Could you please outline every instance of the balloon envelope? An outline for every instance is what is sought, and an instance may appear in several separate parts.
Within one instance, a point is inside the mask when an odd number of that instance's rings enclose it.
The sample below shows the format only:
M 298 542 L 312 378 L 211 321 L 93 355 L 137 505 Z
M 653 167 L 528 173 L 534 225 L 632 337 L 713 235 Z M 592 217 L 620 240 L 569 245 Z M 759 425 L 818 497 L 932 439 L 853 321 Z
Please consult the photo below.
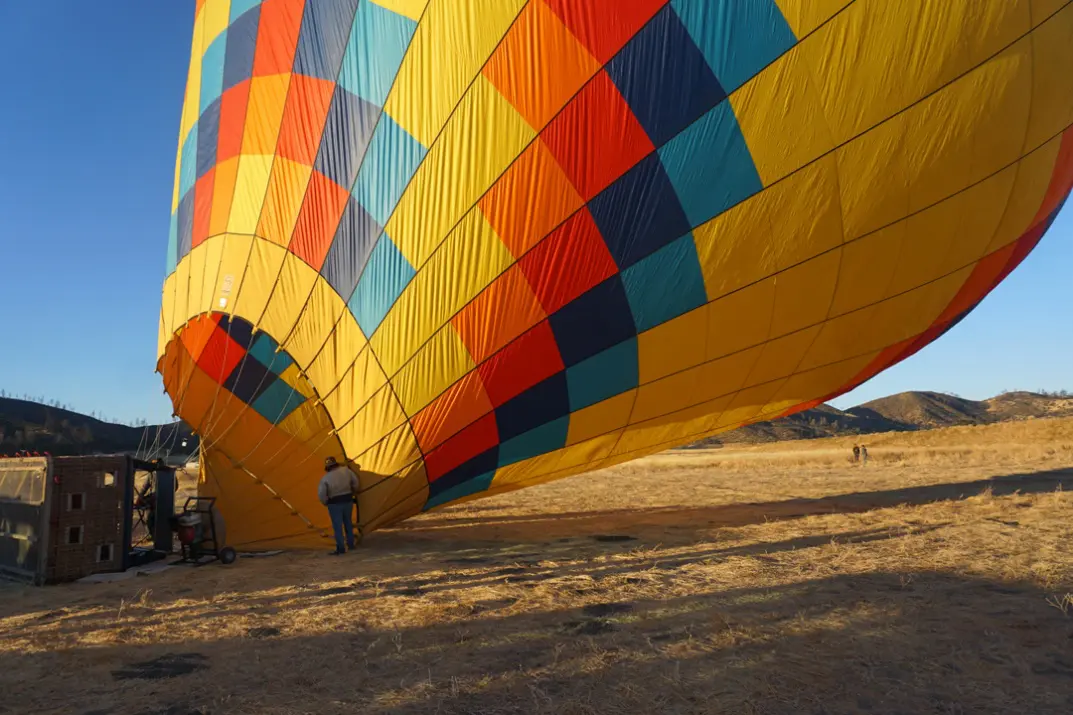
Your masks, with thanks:
M 316 489 L 327 455 L 360 465 L 359 523 L 366 532 L 438 506 L 605 467 L 756 421 L 773 419 L 836 397 L 919 350 L 963 318 L 1032 250 L 1054 219 L 1073 183 L 1073 5 L 1055 0 L 758 0 L 738 3 L 683 0 L 198 0 L 181 123 L 159 335 L 158 365 L 176 412 L 202 435 L 202 491 L 217 495 L 234 544 L 315 544 L 330 527 Z

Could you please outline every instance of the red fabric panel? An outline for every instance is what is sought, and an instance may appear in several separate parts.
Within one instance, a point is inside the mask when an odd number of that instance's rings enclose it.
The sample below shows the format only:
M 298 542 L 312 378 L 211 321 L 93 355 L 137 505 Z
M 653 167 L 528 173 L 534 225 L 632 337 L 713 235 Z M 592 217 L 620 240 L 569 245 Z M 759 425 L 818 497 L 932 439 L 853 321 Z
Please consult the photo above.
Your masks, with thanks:
M 319 148 L 324 125 L 335 87 L 334 82 L 296 74 L 291 77 L 285 109 L 281 124 L 277 152 L 279 156 L 290 159 L 307 166 L 313 166 Z
M 298 40 L 305 0 L 264 0 L 260 7 L 260 16 L 257 43 L 253 67 L 253 76 L 262 76 L 287 73 L 291 72 Z
M 432 482 L 470 459 L 495 446 L 498 442 L 498 432 L 494 413 L 489 413 L 449 439 L 441 446 L 426 456 L 425 463 L 428 481 Z
M 480 366 L 478 370 L 493 405 L 497 407 L 564 368 L 554 335 L 549 323 L 545 320 L 515 340 Z
M 492 410 L 492 406 L 480 377 L 474 370 L 457 382 L 411 419 L 411 425 L 422 451 L 427 454 L 450 437 Z
M 321 268 L 328 251 L 349 197 L 350 192 L 316 171 L 312 171 L 304 202 L 297 221 L 289 249 L 317 271 Z
M 210 223 L 213 197 L 215 166 L 206 173 L 206 174 L 196 181 L 195 188 L 194 211 L 192 234 L 192 247 L 196 247 L 209 237 L 210 229 Z
M 218 326 L 216 320 L 204 315 L 195 318 L 182 328 L 180 335 L 181 342 L 195 362 L 199 359 L 205 346 Z
M 616 273 L 617 267 L 604 242 L 588 209 L 582 209 L 522 258 L 519 264 L 525 274 L 544 310 L 550 315 L 588 290 Z
M 221 99 L 221 109 L 217 151 L 217 163 L 239 155 L 241 151 L 250 86 L 250 80 L 247 79 L 224 92 Z
M 588 201 L 654 150 L 651 141 L 606 72 L 601 71 L 548 126 L 541 136 L 583 199 Z
M 583 45 L 603 64 L 610 60 L 643 26 L 653 16 L 666 4 L 668 0 L 544 0 Z
M 223 383 L 245 354 L 244 349 L 227 335 L 225 331 L 217 327 L 205 346 L 197 362 L 198 366 L 207 374 L 218 383 Z
M 1064 134 L 1050 185 L 1040 209 L 1033 223 L 1037 223 L 1047 220 L 1062 203 L 1073 189 L 1073 129 L 1068 129 Z

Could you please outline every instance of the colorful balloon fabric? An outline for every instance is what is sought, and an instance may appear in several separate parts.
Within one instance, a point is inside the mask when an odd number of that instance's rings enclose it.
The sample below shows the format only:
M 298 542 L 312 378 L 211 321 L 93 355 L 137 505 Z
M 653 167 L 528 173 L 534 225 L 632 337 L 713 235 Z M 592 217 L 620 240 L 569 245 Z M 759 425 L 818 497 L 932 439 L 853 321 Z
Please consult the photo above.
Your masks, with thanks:
M 202 435 L 202 492 L 216 495 L 234 544 L 316 545 L 330 527 L 315 488 L 329 454 L 361 466 L 359 521 L 365 533 L 429 509 L 613 465 L 746 424 L 806 409 L 853 388 L 936 339 L 974 308 L 1036 246 L 1073 188 L 1073 6 L 1066 0 L 198 0 L 178 149 L 157 362 L 176 412 Z

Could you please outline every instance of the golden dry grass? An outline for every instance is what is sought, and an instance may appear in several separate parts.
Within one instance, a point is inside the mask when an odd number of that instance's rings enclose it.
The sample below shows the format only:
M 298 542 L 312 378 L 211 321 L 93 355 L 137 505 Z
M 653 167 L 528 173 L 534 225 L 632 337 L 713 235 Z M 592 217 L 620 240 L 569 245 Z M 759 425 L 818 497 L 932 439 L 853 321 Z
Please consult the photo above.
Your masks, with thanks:
M 0 593 L 0 712 L 20 713 L 563 713 L 1070 713 L 1073 707 L 1073 420 L 1048 420 L 982 428 L 867 438 L 874 461 L 865 469 L 846 462 L 846 440 L 666 454 L 604 472 L 432 513 L 370 536 L 359 552 L 342 558 L 297 553 L 164 573 L 113 584 L 7 589 Z M 166 679 L 145 679 L 170 669 L 195 671 Z

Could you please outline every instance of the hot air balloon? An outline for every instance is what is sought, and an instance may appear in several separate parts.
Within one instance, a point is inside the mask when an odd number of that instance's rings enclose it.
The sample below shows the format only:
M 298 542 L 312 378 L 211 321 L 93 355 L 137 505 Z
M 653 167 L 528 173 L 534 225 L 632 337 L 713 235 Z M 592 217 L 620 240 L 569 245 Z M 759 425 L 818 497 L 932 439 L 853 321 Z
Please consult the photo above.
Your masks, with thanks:
M 963 318 L 1034 248 L 1073 188 L 1073 4 L 1055 0 L 198 0 L 177 156 L 156 365 L 177 413 L 201 435 L 202 492 L 216 496 L 233 544 L 320 545 L 329 520 L 315 493 L 325 456 L 361 465 L 358 521 L 365 533 L 431 509 L 607 467 L 756 421 L 784 416 L 846 392 L 930 343 Z

